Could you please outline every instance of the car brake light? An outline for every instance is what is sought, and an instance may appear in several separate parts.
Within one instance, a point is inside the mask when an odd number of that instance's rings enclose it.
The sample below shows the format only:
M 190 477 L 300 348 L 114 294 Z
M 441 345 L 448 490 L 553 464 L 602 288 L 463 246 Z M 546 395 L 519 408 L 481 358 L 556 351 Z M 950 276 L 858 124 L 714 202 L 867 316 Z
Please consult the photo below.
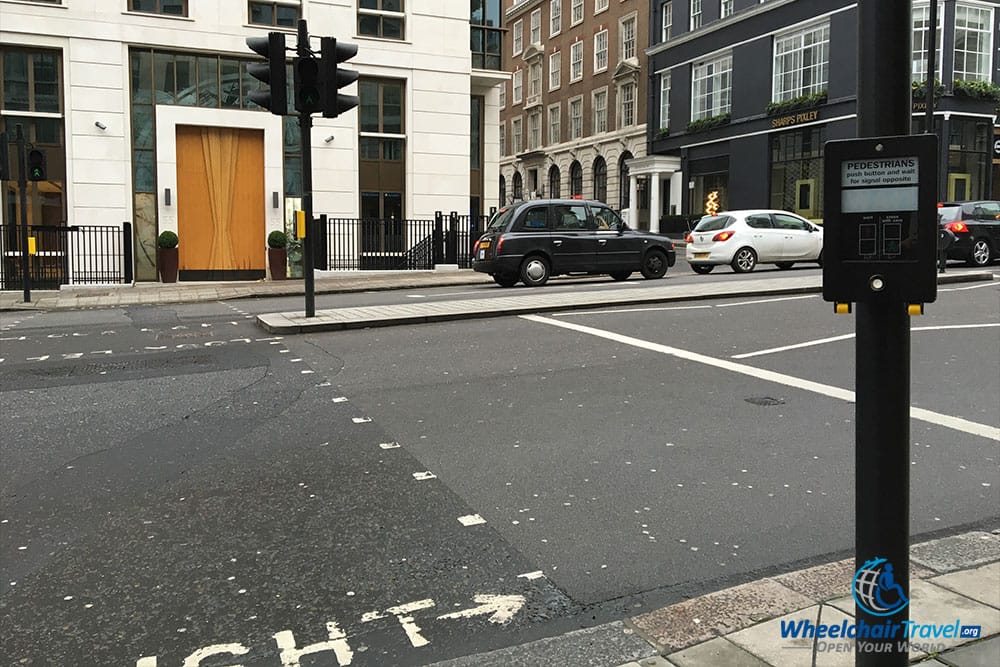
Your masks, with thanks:
M 689 232 L 684 238 L 685 242 L 689 244 L 693 243 L 693 238 L 692 236 Z
M 962 233 L 970 231 L 965 223 L 960 221 L 954 221 L 945 224 L 944 227 L 949 230 L 955 233 Z
M 735 233 L 731 231 L 724 231 L 717 234 L 712 238 L 713 242 L 722 242 L 726 241 L 731 238 Z
M 496 245 L 494 249 L 494 255 L 500 254 L 501 250 L 505 238 L 502 234 L 497 240 Z
M 473 249 L 473 255 L 477 254 L 480 247 L 480 245 L 481 239 L 477 239 L 474 244 Z

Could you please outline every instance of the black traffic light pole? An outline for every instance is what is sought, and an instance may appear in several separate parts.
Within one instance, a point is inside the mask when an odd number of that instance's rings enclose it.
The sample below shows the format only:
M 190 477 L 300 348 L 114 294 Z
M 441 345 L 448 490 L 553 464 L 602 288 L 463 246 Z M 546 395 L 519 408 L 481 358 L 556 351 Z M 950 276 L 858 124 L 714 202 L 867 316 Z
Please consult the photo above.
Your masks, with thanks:
M 894 579 L 909 596 L 909 494 L 910 324 L 907 303 L 892 299 L 858 302 L 856 316 L 856 401 L 855 470 L 856 570 L 875 557 L 884 558 L 894 565 Z M 857 127 L 859 138 L 910 134 L 912 106 L 911 77 L 911 0 L 859 0 Z M 905 667 L 908 663 L 907 641 L 899 637 L 856 641 L 856 645 L 877 644 L 878 649 L 855 652 L 856 667 Z M 897 625 L 909 619 L 907 606 L 890 616 L 873 616 L 857 604 L 855 619 L 870 626 L 882 626 L 887 620 Z
M 312 184 L 311 136 L 312 120 L 310 111 L 303 110 L 299 112 L 300 142 L 302 152 L 303 206 L 306 230 L 303 242 L 304 265 L 305 317 L 315 317 L 314 262 L 312 236 L 314 231 L 313 216 Z M 300 19 L 298 23 L 298 31 L 297 54 L 299 58 L 307 58 L 311 56 L 306 20 Z
M 19 165 L 18 180 L 20 218 L 21 226 L 21 260 L 23 295 L 23 303 L 30 303 L 31 299 L 29 251 L 27 204 L 27 152 L 22 124 L 16 124 L 17 160 Z

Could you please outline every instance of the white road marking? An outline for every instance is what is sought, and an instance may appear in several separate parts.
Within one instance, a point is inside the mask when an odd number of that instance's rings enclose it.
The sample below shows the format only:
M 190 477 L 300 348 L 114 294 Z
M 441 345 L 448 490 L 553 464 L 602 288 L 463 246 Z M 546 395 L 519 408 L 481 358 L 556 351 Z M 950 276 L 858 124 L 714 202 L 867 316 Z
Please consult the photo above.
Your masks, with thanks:
M 820 339 L 747 353 L 732 355 L 732 359 L 742 359 L 800 348 L 812 346 L 854 338 L 855 333 Z M 933 331 L 944 330 L 1000 327 L 1000 324 L 994 323 L 983 323 L 981 324 L 943 325 L 920 327 L 911 327 L 911 332 L 916 331 Z
M 167 349 L 167 346 L 147 346 L 143 349 L 153 351 L 158 351 Z
M 436 478 L 435 474 L 429 471 L 422 472 L 417 472 L 412 474 L 415 480 L 422 481 Z
M 813 295 L 794 296 L 762 299 L 747 301 L 743 301 L 735 303 L 721 304 L 717 304 L 716 307 L 721 308 L 767 303 L 787 301 L 793 300 L 812 299 L 818 298 L 819 295 Z
M 21 336 L 19 337 L 8 337 L 0 338 L 0 341 L 23 341 L 27 339 L 26 336 Z
M 234 339 L 231 339 L 230 342 L 241 342 L 246 343 L 248 344 L 252 342 L 250 338 L 238 338 Z
M 700 305 L 698 306 L 651 307 L 625 309 L 603 310 L 595 310 L 559 313 L 554 316 L 562 317 L 601 314 L 612 314 L 634 312 L 647 312 L 658 311 L 681 310 L 710 309 L 714 307 L 711 305 Z
M 303 370 L 302 369 L 301 374 L 313 374 L 316 372 L 313 370 Z
M 195 651 L 183 661 L 183 667 L 200 667 L 202 661 L 206 658 L 221 655 L 240 656 L 248 653 L 249 649 L 239 644 L 232 643 L 228 644 L 221 644 L 204 647 Z M 233 667 L 240 667 L 238 664 Z
M 347 402 L 349 398 L 342 396 L 338 397 L 334 397 L 331 402 L 338 403 Z
M 405 296 L 407 296 L 407 298 L 418 298 L 416 299 L 422 298 L 426 298 L 426 295 L 418 294 L 410 294 Z
M 83 353 L 65 353 L 62 355 L 64 359 L 75 359 L 83 357 Z
M 336 622 L 331 621 L 326 623 L 329 640 L 314 644 L 298 649 L 292 631 L 282 631 L 274 634 L 274 638 L 280 651 L 280 656 L 282 667 L 301 667 L 300 659 L 304 656 L 327 651 L 333 651 L 338 664 L 342 667 L 346 667 L 353 662 L 353 652 L 347 641 L 346 634 L 341 630 Z
M 992 287 L 997 286 L 992 282 L 984 282 L 986 283 L 969 286 L 953 288 L 946 288 L 938 289 L 938 292 L 943 292 L 962 291 L 982 288 L 983 287 Z
M 379 447 L 384 450 L 399 448 L 400 446 L 398 442 L 392 441 L 394 442 L 380 443 Z
M 368 423 L 372 421 L 372 419 L 368 417 L 353 417 L 352 420 L 354 424 Z
M 545 577 L 544 576 L 544 572 L 540 571 L 535 571 L 518 575 L 517 574 L 517 578 L 524 578 L 527 580 L 533 580 Z
M 481 615 L 491 614 L 489 621 L 498 624 L 504 624 L 510 621 L 517 612 L 524 606 L 526 599 L 523 595 L 488 595 L 476 594 L 474 600 L 479 606 L 438 616 L 438 619 L 446 619 L 469 618 Z
M 61 338 L 66 336 L 66 334 L 62 334 L 55 333 L 45 336 L 50 339 L 54 339 Z
M 417 648 L 427 645 L 430 642 L 419 633 L 421 629 L 415 622 L 412 613 L 416 611 L 433 607 L 435 603 L 431 598 L 388 608 L 387 611 L 396 617 L 412 645 Z
M 852 391 L 768 370 L 713 357 L 603 330 L 535 315 L 521 315 L 522 319 L 572 330 L 628 345 L 737 373 L 850 402 L 855 402 L 855 393 Z M 990 439 L 1000 441 L 1000 428 L 973 422 L 963 419 L 911 406 L 909 414 L 912 418 Z
M 458 520 L 462 525 L 467 527 L 476 525 L 485 524 L 486 520 L 482 518 L 479 514 L 472 514 L 458 517 Z
M 227 343 L 224 341 L 209 341 L 205 343 L 204 344 L 205 347 L 210 347 L 224 345 Z
M 109 349 L 110 350 L 104 350 L 92 351 L 91 354 L 99 354 L 110 355 L 114 352 L 113 351 Z
M 43 356 L 25 358 L 28 361 L 44 361 L 48 359 L 49 359 L 49 355 L 41 355 Z
M 170 328 L 172 329 L 170 330 L 184 330 L 188 328 L 187 326 L 183 325 L 178 325 Z

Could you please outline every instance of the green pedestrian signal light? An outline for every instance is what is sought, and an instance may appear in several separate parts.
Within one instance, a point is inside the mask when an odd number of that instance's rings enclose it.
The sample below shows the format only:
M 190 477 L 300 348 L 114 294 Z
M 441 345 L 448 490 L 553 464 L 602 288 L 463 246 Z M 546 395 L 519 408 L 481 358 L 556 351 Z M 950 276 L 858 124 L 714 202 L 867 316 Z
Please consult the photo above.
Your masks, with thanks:
M 46 169 L 46 154 L 42 151 L 37 149 L 33 149 L 27 152 L 27 180 L 32 181 L 42 181 L 47 180 Z
M 295 91 L 295 109 L 300 112 L 309 114 L 323 110 L 321 90 L 322 84 L 319 77 L 320 67 L 318 59 L 311 55 L 297 58 L 294 65 Z

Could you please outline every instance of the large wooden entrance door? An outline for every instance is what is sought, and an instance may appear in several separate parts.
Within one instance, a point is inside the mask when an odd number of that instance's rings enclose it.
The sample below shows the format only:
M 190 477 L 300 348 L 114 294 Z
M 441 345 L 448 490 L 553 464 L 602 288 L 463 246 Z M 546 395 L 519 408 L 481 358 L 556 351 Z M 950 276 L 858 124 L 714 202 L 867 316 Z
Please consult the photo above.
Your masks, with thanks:
M 177 126 L 177 200 L 179 251 L 179 276 L 181 280 L 247 280 L 263 278 L 266 274 L 263 130 L 194 126 Z

